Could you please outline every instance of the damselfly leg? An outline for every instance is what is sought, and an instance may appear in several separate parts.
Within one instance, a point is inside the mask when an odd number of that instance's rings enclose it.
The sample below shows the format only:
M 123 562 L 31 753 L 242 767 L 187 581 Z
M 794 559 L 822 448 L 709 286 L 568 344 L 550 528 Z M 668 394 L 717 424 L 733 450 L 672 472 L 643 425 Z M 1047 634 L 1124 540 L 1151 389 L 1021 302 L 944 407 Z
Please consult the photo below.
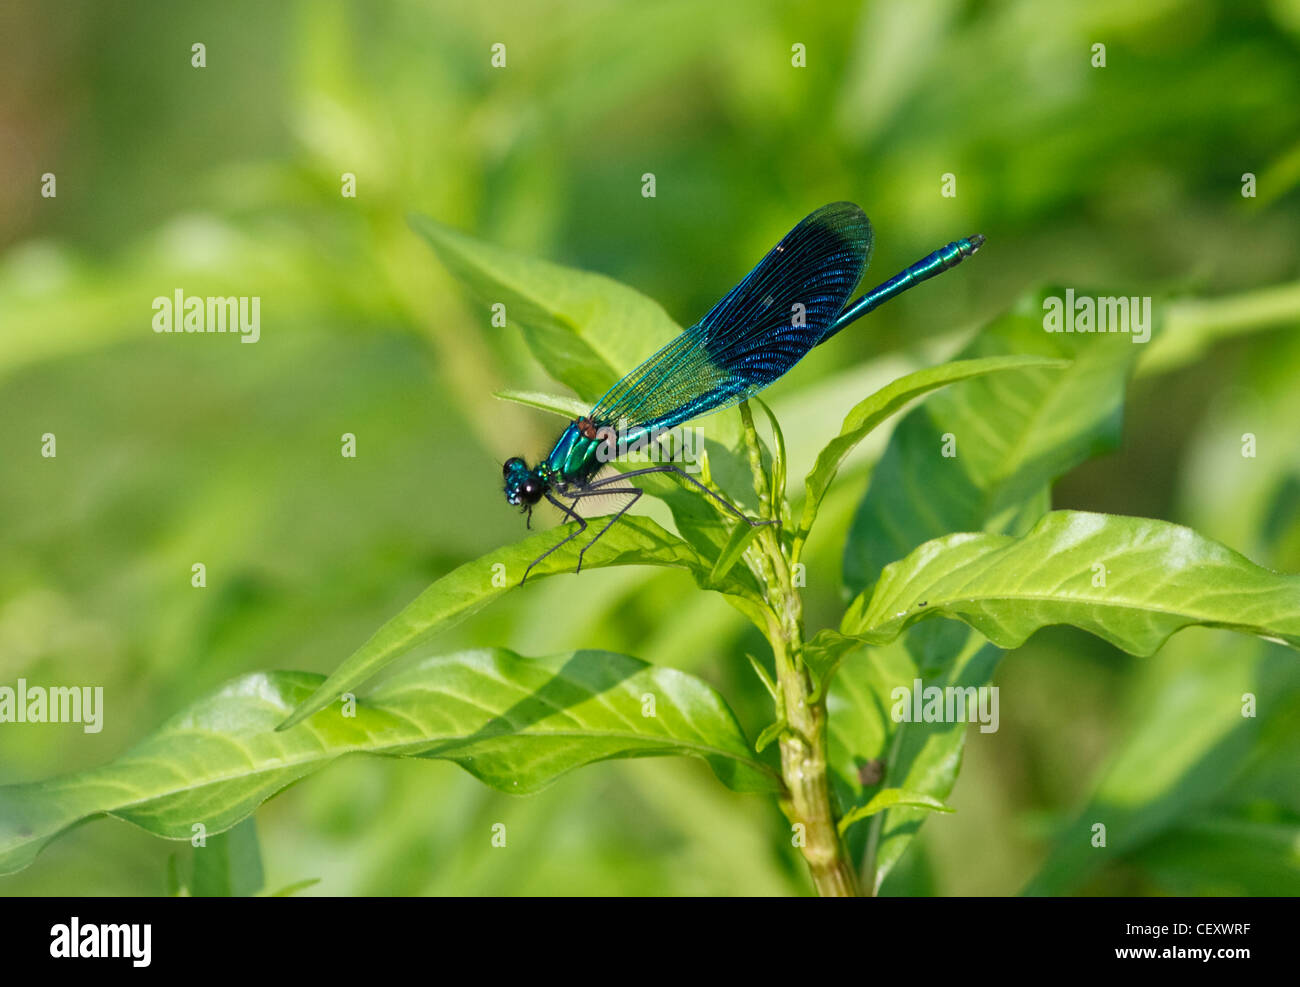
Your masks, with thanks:
M 580 526 L 532 562 L 525 572 L 521 585 L 538 563 L 583 533 L 590 526 L 574 509 L 583 498 L 616 495 L 627 495 L 631 498 L 613 515 L 579 553 L 576 572 L 580 572 L 585 553 L 645 494 L 643 489 L 631 486 L 615 486 L 630 478 L 655 473 L 669 473 L 687 481 L 702 491 L 732 514 L 752 527 L 779 524 L 779 520 L 751 518 L 742 510 L 680 468 L 670 465 L 660 465 L 609 476 L 583 486 L 571 485 L 555 489 L 559 496 L 574 501 L 568 507 L 549 492 L 545 498 L 561 510 L 568 519 L 578 522 Z
M 572 507 L 566 505 L 548 492 L 545 496 L 548 501 L 558 508 L 570 519 L 578 523 L 579 527 L 570 533 L 564 538 L 532 561 L 521 578 L 520 585 L 523 585 L 534 567 L 550 555 L 585 531 L 588 526 L 587 521 L 574 512 Z M 575 497 L 573 506 L 576 506 L 577 498 Z

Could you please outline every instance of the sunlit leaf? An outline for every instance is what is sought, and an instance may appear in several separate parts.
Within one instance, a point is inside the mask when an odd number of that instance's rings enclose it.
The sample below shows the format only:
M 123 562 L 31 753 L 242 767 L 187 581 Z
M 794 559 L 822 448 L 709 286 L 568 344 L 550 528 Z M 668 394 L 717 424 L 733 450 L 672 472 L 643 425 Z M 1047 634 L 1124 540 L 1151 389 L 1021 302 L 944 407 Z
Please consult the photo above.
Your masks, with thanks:
M 1047 484 L 1088 457 L 1115 447 L 1119 442 L 1125 384 L 1142 349 L 1124 334 L 1053 334 L 1043 331 L 1043 300 L 1062 291 L 1048 288 L 1020 299 L 1015 308 L 982 331 L 961 354 L 962 360 L 1001 355 L 1031 355 L 1071 361 L 1066 368 L 1042 366 L 985 375 L 939 391 L 901 420 L 875 470 L 844 549 L 844 578 L 851 591 L 856 594 L 876 579 L 881 568 L 928 540 L 956 531 L 1014 531 L 1025 503 L 1036 498 Z
M 839 434 L 820 451 L 814 469 L 808 474 L 805 485 L 806 495 L 798 533 L 800 540 L 805 539 L 814 522 L 823 499 L 844 460 L 866 436 L 890 416 L 918 397 L 955 382 L 1001 371 L 1035 368 L 1063 368 L 1069 365 L 1068 361 L 1047 357 L 1010 355 L 958 361 L 920 370 L 895 380 L 857 404 L 845 418 Z
M 284 724 L 290 728 L 359 684 L 400 655 L 478 611 L 509 590 L 517 588 L 530 564 L 578 526 L 571 524 L 540 533 L 466 563 L 431 584 L 421 595 L 386 623 L 340 665 Z M 704 588 L 716 588 L 756 605 L 762 604 L 749 573 L 742 571 L 714 582 L 710 566 L 691 547 L 646 518 L 625 516 L 598 540 L 583 558 L 583 577 L 592 578 L 591 572 L 607 566 L 652 565 L 687 569 Z M 573 571 L 582 540 L 574 539 L 569 545 L 548 555 L 532 569 L 529 580 Z M 595 532 L 589 529 L 581 538 L 590 538 Z
M 941 801 L 930 796 L 895 788 L 878 791 L 865 805 L 857 807 L 842 817 L 837 824 L 841 835 L 856 822 L 892 807 L 903 806 L 945 813 L 951 813 L 955 811 Z
M 573 768 L 605 759 L 685 754 L 705 759 L 724 783 L 739 791 L 774 791 L 778 786 L 773 771 L 755 759 L 727 704 L 707 684 L 685 673 L 604 651 L 579 651 L 532 661 L 504 650 L 483 650 L 427 659 L 356 702 L 355 709 L 333 708 L 286 732 L 275 727 L 321 685 L 321 676 L 307 673 L 257 673 L 240 678 L 168 721 L 141 744 L 105 766 L 44 781 L 0 787 L 0 874 L 26 867 L 48 840 L 80 821 L 106 813 L 170 839 L 191 839 L 194 824 L 204 825 L 210 841 L 248 816 L 263 801 L 343 755 L 354 752 L 451 760 L 493 788 L 520 794 L 536 791 Z M 648 697 L 653 697 L 654 715 L 646 715 Z M 234 892 L 248 882 L 227 884 Z
M 572 420 L 585 416 L 590 411 L 590 404 L 574 398 L 540 392 L 529 392 L 513 390 L 501 390 L 494 395 L 498 398 L 556 414 L 567 419 Z
M 908 413 L 893 432 L 852 525 L 843 556 L 844 583 L 856 594 L 877 581 L 882 568 L 928 541 L 960 530 L 1023 534 L 1050 508 L 1050 482 L 1082 461 L 1119 444 L 1125 385 L 1143 348 L 1123 334 L 1052 334 L 1043 329 L 1044 299 L 1063 294 L 1063 288 L 1046 288 L 1029 294 L 980 333 L 959 355 L 966 360 L 1015 354 L 1070 360 L 1068 368 L 1011 370 L 953 384 Z M 929 621 L 910 628 L 896 644 L 870 650 L 870 661 L 852 661 L 841 667 L 831 688 L 830 753 L 837 791 L 851 805 L 862 805 L 874 789 L 858 777 L 863 764 L 881 765 L 887 784 L 945 799 L 950 793 L 960 769 L 965 723 L 893 723 L 888 714 L 890 689 L 923 680 L 925 686 L 978 687 L 987 684 L 1001 654 L 955 621 Z M 864 857 L 864 882 L 879 885 L 926 818 L 919 809 L 894 808 L 847 834 L 855 853 Z M 1159 317 L 1152 338 L 1159 339 Z
M 680 332 L 680 328 L 657 303 L 627 286 L 602 275 L 569 268 L 507 250 L 421 216 L 410 217 L 411 226 L 427 240 L 452 273 L 486 304 L 504 303 L 509 324 L 521 326 L 529 349 L 552 377 L 572 388 L 583 401 L 594 402 L 616 381 Z
M 1136 655 L 1150 655 L 1178 630 L 1193 625 L 1232 629 L 1300 646 L 1300 576 L 1277 574 L 1257 566 L 1237 553 L 1185 527 L 1161 521 L 1073 511 L 1050 512 L 1027 535 L 955 534 L 926 543 L 906 558 L 886 567 L 873 591 L 856 599 L 846 614 L 840 631 L 882 645 L 917 621 L 939 616 L 961 619 L 1003 649 L 1017 647 L 1039 628 L 1054 624 L 1074 625 Z
M 767 419 L 773 436 L 773 445 L 771 451 L 771 469 L 770 486 L 773 503 L 773 516 L 782 521 L 781 512 L 786 506 L 785 502 L 787 483 L 787 453 L 784 435 L 778 420 L 770 407 L 758 397 L 749 398 L 750 403 L 760 408 Z
M 748 546 L 759 534 L 761 527 L 738 520 L 733 526 L 727 541 L 718 556 L 709 577 L 715 581 L 723 579 L 741 557 Z

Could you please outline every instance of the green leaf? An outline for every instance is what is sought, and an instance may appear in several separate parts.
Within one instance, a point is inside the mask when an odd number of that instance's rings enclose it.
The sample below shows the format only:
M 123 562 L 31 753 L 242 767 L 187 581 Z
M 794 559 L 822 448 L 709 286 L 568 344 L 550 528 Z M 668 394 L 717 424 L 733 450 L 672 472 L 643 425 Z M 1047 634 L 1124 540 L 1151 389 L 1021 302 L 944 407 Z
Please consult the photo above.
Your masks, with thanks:
M 1045 288 L 1020 300 L 1014 309 L 982 331 L 960 355 L 965 360 L 1008 354 L 1041 356 L 1071 361 L 1065 369 L 1038 367 L 981 376 L 935 394 L 901 421 L 872 475 L 871 484 L 852 525 L 844 553 L 844 580 L 855 595 L 875 581 L 884 565 L 907 554 L 923 542 L 956 531 L 1023 531 L 1025 504 L 1041 498 L 1044 486 L 1085 459 L 1119 445 L 1125 384 L 1142 349 L 1125 334 L 1051 334 L 1043 330 L 1043 298 L 1062 292 Z
M 1300 796 L 1294 783 L 1295 765 L 1300 762 L 1300 666 L 1291 651 L 1253 639 L 1227 636 L 1222 641 L 1174 640 L 1156 657 L 1151 681 L 1131 705 L 1144 711 L 1107 762 L 1087 805 L 1058 830 L 1041 868 L 1025 888 L 1025 894 L 1055 896 L 1078 893 L 1099 869 L 1120 866 L 1127 881 L 1170 847 L 1199 818 L 1237 816 L 1245 823 L 1262 806 L 1283 803 L 1276 819 L 1300 820 Z M 1274 856 L 1271 883 L 1265 867 L 1255 894 L 1291 893 L 1273 886 L 1288 869 L 1294 870 L 1294 847 L 1271 847 L 1256 839 L 1251 848 L 1256 859 Z M 1093 845 L 1094 825 L 1106 825 L 1106 852 L 1100 853 Z M 1236 893 L 1252 893 L 1241 885 L 1246 876 L 1242 871 L 1221 883 Z M 1257 705 L 1255 715 L 1243 716 L 1242 697 L 1249 694 Z M 1166 871 L 1175 863 L 1170 854 L 1157 868 Z M 1217 866 L 1224 871 L 1232 858 L 1224 857 Z M 1183 848 L 1195 857 L 1194 845 Z
M 1042 626 L 1070 623 L 1136 655 L 1150 655 L 1178 630 L 1194 624 L 1252 633 L 1300 648 L 1300 576 L 1275 574 L 1188 528 L 1162 521 L 1062 510 L 1047 515 L 1023 537 L 982 534 L 955 534 L 926 543 L 906 558 L 886 567 L 873 593 L 859 596 L 847 611 L 840 631 L 877 644 L 887 643 L 912 623 L 935 616 L 953 617 L 967 623 L 1001 648 L 1017 647 Z
M 773 506 L 773 519 L 782 519 L 784 511 L 787 481 L 787 454 L 784 436 L 776 416 L 767 404 L 755 396 L 749 399 L 750 403 L 754 404 L 761 408 L 768 420 L 773 436 L 773 443 L 771 459 L 771 474 L 770 487 Z
M 1068 361 L 1050 357 L 1010 355 L 956 361 L 911 373 L 890 383 L 857 404 L 845 418 L 839 435 L 822 449 L 805 483 L 805 500 L 797 537 L 800 542 L 807 538 L 824 497 L 844 460 L 863 439 L 890 416 L 918 397 L 952 383 L 1002 371 L 1035 368 L 1064 368 L 1070 365 Z
M 715 583 L 724 579 L 752 541 L 759 534 L 760 527 L 738 520 L 733 526 L 727 541 L 718 556 L 710 573 L 710 580 Z
M 773 701 L 780 705 L 780 692 L 774 680 L 760 660 L 750 653 L 746 651 L 745 656 Z
M 509 390 L 495 391 L 495 397 L 530 407 L 550 412 L 570 420 L 584 417 L 590 410 L 590 404 L 573 398 L 540 392 Z
M 1194 897 L 1217 896 L 1250 897 L 1295 897 L 1300 895 L 1300 868 L 1296 864 L 1296 847 L 1300 845 L 1300 824 L 1292 817 L 1272 824 L 1211 813 L 1199 813 L 1180 820 L 1134 854 L 1126 855 L 1121 866 L 1130 878 L 1136 870 L 1147 874 L 1156 893 Z
M 787 723 L 783 717 L 768 725 L 760 734 L 755 743 L 755 752 L 760 753 L 764 750 L 783 733 L 787 727 Z
M 734 533 L 731 527 L 740 520 L 701 491 L 678 477 L 660 473 L 644 475 L 636 479 L 636 484 L 668 506 L 680 537 L 694 548 L 701 557 L 717 559 L 723 555 Z M 695 477 L 750 516 L 755 516 L 735 491 L 747 492 L 750 473 L 742 446 L 732 447 L 710 438 L 705 440 L 705 449 L 700 458 L 701 471 Z M 710 429 L 737 414 L 734 409 L 708 420 Z M 628 469 L 641 464 L 628 463 Z
M 1143 348 L 1124 334 L 1049 334 L 1042 329 L 1043 299 L 1062 290 L 1046 288 L 1023 297 L 1014 308 L 984 329 L 959 355 L 965 359 L 1028 354 L 1071 361 L 1064 369 L 1031 368 L 1007 371 L 953 384 L 906 414 L 891 435 L 855 517 L 844 550 L 844 581 L 855 594 L 876 582 L 883 567 L 928 541 L 960 530 L 1022 534 L 1050 508 L 1050 482 L 1083 460 L 1119 445 L 1125 385 Z M 961 766 L 965 723 L 897 724 L 888 715 L 891 690 L 923 678 L 925 686 L 976 688 L 988 684 L 1001 654 L 955 621 L 930 621 L 911 628 L 896 644 L 872 649 L 870 661 L 847 662 L 838 672 L 827 697 L 831 711 L 829 755 L 837 794 L 845 804 L 862 804 L 872 790 L 858 776 L 865 764 L 882 764 L 888 784 L 946 799 Z M 922 811 L 904 807 L 887 811 L 847 835 L 853 851 L 863 860 L 863 883 L 877 888 L 925 820 Z
M 840 630 L 874 644 L 889 644 L 914 622 L 941 615 L 963 620 L 1001 647 L 1016 647 L 1042 626 L 1064 623 L 1080 627 L 1134 654 L 1149 655 L 1177 630 L 1193 624 L 1243 631 L 1300 647 L 1300 577 L 1269 572 L 1232 551 L 1181 526 L 1158 521 L 1076 512 L 1053 512 L 1022 537 L 981 534 L 953 535 L 926 543 L 905 559 L 886 567 L 873 593 L 861 595 L 850 608 Z M 944 798 L 956 778 L 965 731 L 965 723 L 896 725 L 885 713 L 893 688 L 912 688 L 923 672 L 907 649 L 896 644 L 873 652 L 871 661 L 849 667 L 837 680 L 831 711 L 831 755 L 839 790 L 856 803 L 866 788 L 855 782 L 854 769 L 863 759 L 886 758 L 886 776 L 893 784 Z M 988 682 L 1000 653 L 973 640 L 962 647 L 956 659 L 924 676 L 924 685 L 976 688 Z M 914 820 L 878 824 L 865 849 L 876 887 L 916 829 Z M 1142 778 L 1151 778 L 1150 757 L 1142 760 Z M 1075 845 L 1070 861 L 1076 864 L 1081 853 Z
M 575 767 L 606 759 L 685 754 L 705 759 L 725 785 L 739 791 L 776 791 L 776 773 L 754 758 L 730 708 L 712 688 L 688 674 L 614 653 L 590 650 L 531 660 L 503 650 L 482 650 L 428 659 L 390 680 L 347 712 L 336 707 L 287 732 L 275 726 L 320 687 L 320 675 L 293 672 L 259 673 L 239 678 L 167 722 L 138 746 L 107 765 L 50 780 L 0 787 L 0 874 L 26 867 L 47 841 L 78 822 L 104 813 L 132 822 L 159 836 L 189 840 L 194 823 L 204 824 L 210 837 L 232 827 L 278 791 L 352 752 L 451 760 L 493 788 L 519 794 L 536 791 Z M 654 697 L 653 715 L 646 715 L 648 697 Z
M 486 304 L 504 303 L 509 322 L 522 326 L 527 344 L 538 361 L 557 380 L 570 387 L 589 404 L 599 398 L 614 382 L 681 332 L 680 326 L 655 302 L 623 284 L 602 275 L 572 269 L 512 252 L 479 240 L 422 216 L 409 217 L 413 229 L 427 240 L 450 271 Z
M 181 879 L 178 861 L 176 854 L 169 854 L 164 875 L 164 895 L 168 897 L 179 897 L 183 894 L 188 895 L 189 891 Z
M 291 883 L 267 895 L 269 897 L 290 897 L 294 896 L 299 892 L 320 883 L 321 878 L 309 878 Z
M 470 616 L 506 592 L 517 587 L 529 564 L 577 526 L 570 524 L 535 535 L 464 564 L 431 584 L 422 594 L 374 633 L 370 639 L 348 657 L 303 705 L 282 726 L 287 729 L 321 709 L 407 651 Z M 719 582 L 711 581 L 711 568 L 691 547 L 647 518 L 626 516 L 597 541 L 583 559 L 584 572 L 610 566 L 650 564 L 689 570 L 701 586 L 739 597 L 756 606 L 762 603 L 749 573 L 742 571 Z M 575 539 L 570 545 L 546 557 L 532 571 L 529 581 L 556 574 L 573 572 L 582 539 Z
M 927 795 L 896 788 L 879 790 L 865 805 L 857 807 L 842 817 L 837 824 L 839 832 L 842 836 L 850 826 L 859 821 L 891 807 L 903 806 L 945 813 L 951 813 L 956 811 L 939 800 Z
M 230 829 L 207 837 L 204 844 L 194 848 L 192 894 L 196 897 L 246 897 L 256 895 L 265 884 L 260 851 L 254 818 L 250 815 Z
M 987 683 L 1002 652 L 968 632 L 958 654 L 932 673 L 925 673 L 902 637 L 889 645 L 871 648 L 860 660 L 845 661 L 829 692 L 828 759 L 838 803 L 848 808 L 866 803 L 879 787 L 895 787 L 943 800 L 950 796 L 960 769 L 967 722 L 897 723 L 892 715 L 898 688 L 913 692 L 920 678 L 922 688 L 976 688 Z M 852 828 L 845 836 L 851 853 L 860 861 L 863 885 L 876 890 L 904 853 L 927 816 L 927 811 L 898 805 L 872 817 L 868 826 Z
M 829 628 L 822 628 L 804 646 L 802 657 L 805 664 L 813 674 L 815 686 L 810 696 L 810 702 L 817 702 L 826 694 L 836 671 L 846 655 L 863 646 L 863 642 L 861 638 L 847 636 Z

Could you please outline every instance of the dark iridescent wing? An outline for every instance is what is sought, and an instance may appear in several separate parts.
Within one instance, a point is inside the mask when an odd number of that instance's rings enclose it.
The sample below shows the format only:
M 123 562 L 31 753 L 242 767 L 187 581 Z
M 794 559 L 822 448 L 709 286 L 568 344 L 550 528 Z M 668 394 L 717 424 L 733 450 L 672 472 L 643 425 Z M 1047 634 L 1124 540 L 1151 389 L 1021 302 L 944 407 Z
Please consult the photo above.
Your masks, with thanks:
M 816 210 L 793 228 L 767 256 L 702 319 L 614 385 L 589 414 L 593 423 L 621 428 L 670 427 L 744 399 L 775 381 L 801 359 L 818 341 L 843 308 L 867 267 L 873 238 L 870 223 L 858 205 L 840 201 Z

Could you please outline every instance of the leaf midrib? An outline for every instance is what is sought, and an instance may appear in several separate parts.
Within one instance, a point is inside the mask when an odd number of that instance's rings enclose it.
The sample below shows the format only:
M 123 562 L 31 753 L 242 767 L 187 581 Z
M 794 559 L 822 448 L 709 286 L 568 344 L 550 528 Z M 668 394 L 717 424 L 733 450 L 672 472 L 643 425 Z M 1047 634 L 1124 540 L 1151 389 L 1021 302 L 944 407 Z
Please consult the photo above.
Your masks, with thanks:
M 376 747 L 354 746 L 330 749 L 295 757 L 249 771 L 213 776 L 194 784 L 160 790 L 141 798 L 120 803 L 112 807 L 95 811 L 111 814 L 173 795 L 198 791 L 206 787 L 272 773 L 322 760 L 354 753 L 367 753 L 379 756 L 418 756 L 392 754 L 401 748 L 458 739 L 469 740 L 464 735 L 446 735 Z M 585 731 L 562 730 L 541 732 L 516 731 L 480 738 L 484 740 L 518 737 L 546 738 L 613 739 L 658 742 L 665 746 L 681 748 L 701 754 L 725 757 L 755 769 L 771 779 L 776 777 L 769 767 L 733 751 L 695 742 L 653 737 L 638 733 L 617 731 Z M 116 784 L 112 779 L 94 777 L 98 772 L 107 769 L 95 769 L 88 773 L 67 779 L 65 784 L 78 781 L 109 785 Z M 193 733 L 208 737 L 223 737 L 208 731 L 194 729 L 182 733 Z
M 530 289 L 522 287 L 515 276 L 504 275 L 492 268 L 491 277 L 519 296 L 543 311 L 558 324 L 566 328 L 594 354 L 599 358 L 611 375 L 611 383 L 628 370 L 620 371 L 612 354 L 596 344 L 601 334 L 590 335 L 565 314 L 556 311 L 550 303 L 541 299 Z M 677 335 L 683 330 L 663 308 L 646 296 L 642 296 L 652 307 L 658 307 L 668 325 L 677 329 Z M 621 289 L 632 290 L 600 273 L 574 268 L 585 276 L 607 280 Z M 488 270 L 475 258 L 472 262 L 480 271 Z M 461 259 L 468 259 L 466 254 L 461 250 Z M 465 235 L 453 230 L 451 232 L 459 236 Z M 436 224 L 439 230 L 449 229 Z M 473 242 L 472 238 L 465 237 Z
M 1154 605 L 1139 606 L 1088 597 L 1076 597 L 1058 594 L 1016 592 L 994 595 L 949 597 L 939 604 L 927 604 L 926 611 L 962 602 L 977 603 L 988 601 L 1032 601 L 1081 602 L 1107 609 L 1135 610 L 1171 616 L 1186 617 L 1194 622 L 1219 624 L 1228 623 L 1213 615 L 1206 614 L 1204 619 L 1197 619 L 1200 612 L 1188 609 L 1174 610 Z M 881 629 L 888 624 L 911 612 L 911 606 L 901 614 L 892 616 L 884 624 L 870 624 L 869 630 Z M 1242 622 L 1231 625 L 1245 627 L 1254 625 Z M 1267 589 L 1238 592 L 1273 592 Z

